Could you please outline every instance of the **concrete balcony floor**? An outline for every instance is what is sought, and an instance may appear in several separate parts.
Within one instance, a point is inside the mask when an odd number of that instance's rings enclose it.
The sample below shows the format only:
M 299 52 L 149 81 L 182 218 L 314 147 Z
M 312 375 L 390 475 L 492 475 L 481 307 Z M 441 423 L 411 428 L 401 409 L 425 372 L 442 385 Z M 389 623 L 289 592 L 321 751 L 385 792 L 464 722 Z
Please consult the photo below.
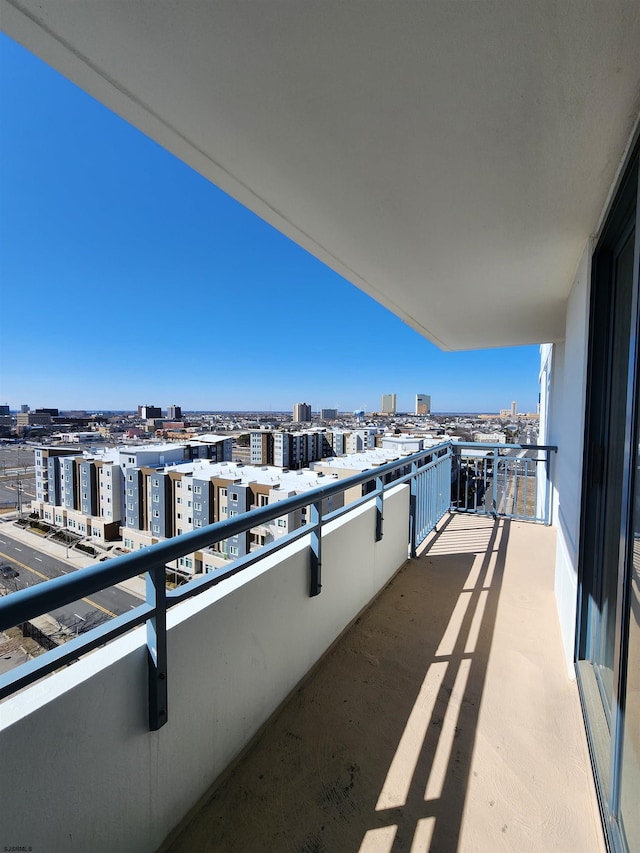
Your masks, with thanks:
M 164 850 L 242 853 L 304 853 L 456 851 L 519 851 L 588 853 L 604 849 L 576 685 L 567 677 L 553 592 L 554 530 L 535 525 L 469 516 L 449 516 L 416 560 L 410 561 L 340 640 L 249 748 L 165 844 Z

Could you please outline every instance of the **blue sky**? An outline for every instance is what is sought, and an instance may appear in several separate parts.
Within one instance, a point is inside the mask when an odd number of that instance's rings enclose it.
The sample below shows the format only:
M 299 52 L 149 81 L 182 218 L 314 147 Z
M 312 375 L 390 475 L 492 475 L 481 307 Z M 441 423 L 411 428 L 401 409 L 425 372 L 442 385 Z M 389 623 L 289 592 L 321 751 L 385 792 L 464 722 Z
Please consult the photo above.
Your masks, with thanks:
M 382 307 L 5 36 L 0 34 L 0 306 L 2 318 L 0 352 L 0 403 L 80 409 L 133 409 L 140 403 L 179 404 L 188 410 L 285 410 L 301 400 L 322 407 L 379 409 L 381 393 L 396 392 L 399 410 L 412 410 L 415 392 L 430 393 L 433 411 L 496 411 L 517 399 L 520 411 L 535 411 L 538 395 L 538 347 L 445 354 Z

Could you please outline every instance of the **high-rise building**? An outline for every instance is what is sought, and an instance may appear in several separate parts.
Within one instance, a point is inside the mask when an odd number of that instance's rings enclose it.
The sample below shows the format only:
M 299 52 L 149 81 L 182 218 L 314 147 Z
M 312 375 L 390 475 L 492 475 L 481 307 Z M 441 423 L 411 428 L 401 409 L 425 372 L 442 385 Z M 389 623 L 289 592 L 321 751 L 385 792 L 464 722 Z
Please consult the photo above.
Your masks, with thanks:
M 181 419 L 182 415 L 182 411 L 180 406 L 174 404 L 167 407 L 167 419 L 170 421 L 177 421 Z
M 338 410 L 335 408 L 323 408 L 321 411 L 321 420 L 333 420 L 337 419 L 338 415 Z
M 161 418 L 162 416 L 161 408 L 148 404 L 144 405 L 139 405 L 137 410 L 139 418 L 146 420 L 150 419 Z
M 511 413 L 512 417 L 516 417 L 517 415 L 517 401 L 512 401 L 511 406 Z
M 293 419 L 295 423 L 311 422 L 311 406 L 306 403 L 296 403 L 293 408 Z
M 382 397 L 381 408 L 381 412 L 384 414 L 394 415 L 396 412 L 396 393 L 391 393 L 389 394 L 383 394 Z
M 20 411 L 20 413 L 24 414 L 29 412 L 30 408 L 28 404 L 21 404 Z
M 0 405 L 0 415 L 9 415 L 10 413 L 10 408 L 8 404 L 4 405 Z
M 416 394 L 415 407 L 415 415 L 426 415 L 430 414 L 431 406 L 431 399 L 430 395 L 418 393 Z

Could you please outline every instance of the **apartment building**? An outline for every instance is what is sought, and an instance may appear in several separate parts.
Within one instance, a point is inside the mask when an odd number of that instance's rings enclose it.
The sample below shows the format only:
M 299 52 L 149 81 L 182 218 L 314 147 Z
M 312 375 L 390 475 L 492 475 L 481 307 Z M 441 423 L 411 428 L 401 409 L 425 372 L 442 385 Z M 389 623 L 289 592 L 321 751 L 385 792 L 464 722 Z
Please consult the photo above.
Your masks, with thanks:
M 130 469 L 125 476 L 135 490 L 132 494 L 145 496 L 141 502 L 134 498 L 135 520 L 122 529 L 124 547 L 129 550 L 136 550 L 195 529 L 251 511 L 317 487 L 328 472 L 284 471 L 272 466 L 259 466 L 198 460 L 158 468 L 144 467 L 137 471 Z M 226 559 L 240 557 L 279 538 L 307 522 L 307 511 L 303 509 L 288 513 L 268 524 L 252 528 L 244 533 L 222 541 L 212 548 L 187 555 L 170 565 L 179 573 L 190 574 L 212 571 L 224 564 Z M 329 512 L 343 505 L 342 496 L 332 496 L 323 502 L 323 512 Z
M 353 430 L 344 434 L 344 450 L 345 454 L 352 454 L 376 448 L 376 438 L 380 432 L 378 428 L 371 427 L 369 428 L 362 428 Z
M 206 459 L 213 462 L 220 462 L 231 461 L 233 452 L 233 438 L 223 435 L 208 433 L 190 439 L 186 442 L 187 450 L 187 457 L 190 459 Z
M 104 449 L 98 452 L 79 454 L 76 448 L 38 448 L 35 453 L 36 497 L 31 506 L 44 520 L 68 529 L 82 536 L 91 536 L 104 541 L 120 538 L 120 526 L 133 529 L 147 528 L 152 523 L 159 528 L 162 516 L 157 516 L 154 522 L 147 521 L 153 504 L 158 502 L 161 493 L 159 485 L 152 495 L 148 485 L 149 474 L 159 468 L 175 465 L 185 460 L 200 459 L 221 462 L 231 460 L 232 440 L 225 436 L 209 435 L 181 444 L 165 443 Z
M 333 453 L 334 456 L 340 456 L 347 453 L 347 442 L 351 432 L 348 430 L 333 429 L 331 435 L 332 435 Z
M 250 459 L 252 465 L 274 465 L 295 470 L 306 467 L 313 461 L 326 457 L 335 453 L 332 432 L 323 429 L 293 431 L 285 430 L 263 431 L 251 431 L 250 436 Z
M 40 502 L 56 504 L 60 504 L 60 476 L 59 472 L 61 459 L 67 456 L 77 455 L 77 449 L 71 448 L 36 448 L 34 453 L 35 467 L 36 502 Z M 50 470 L 52 473 L 51 482 L 49 478 Z
M 293 408 L 293 421 L 296 423 L 310 422 L 312 414 L 310 405 L 306 403 L 296 403 Z
M 250 436 L 250 460 L 252 465 L 269 465 L 274 464 L 274 433 L 271 431 L 251 431 Z

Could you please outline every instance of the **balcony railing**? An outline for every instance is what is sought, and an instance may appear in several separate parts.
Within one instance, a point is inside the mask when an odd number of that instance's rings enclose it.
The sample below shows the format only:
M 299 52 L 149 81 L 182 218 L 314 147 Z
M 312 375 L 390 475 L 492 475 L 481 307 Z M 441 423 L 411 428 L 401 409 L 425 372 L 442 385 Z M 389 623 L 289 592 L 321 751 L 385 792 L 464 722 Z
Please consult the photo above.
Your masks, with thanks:
M 551 453 L 556 447 L 445 443 L 301 494 L 88 568 L 16 592 L 0 600 L 0 632 L 136 576 L 147 574 L 147 601 L 127 613 L 117 617 L 0 677 L 0 700 L 146 622 L 149 692 L 149 728 L 156 731 L 167 722 L 167 609 L 205 591 L 302 538 L 308 537 L 308 596 L 318 596 L 322 590 L 322 544 L 325 525 L 363 504 L 375 502 L 375 542 L 383 539 L 385 493 L 402 483 L 410 484 L 409 529 L 408 553 L 414 557 L 417 548 L 448 510 L 482 512 L 537 521 L 548 521 L 546 490 Z M 311 508 L 305 525 L 214 572 L 201 576 L 174 590 L 166 590 L 166 564 L 305 507 Z M 323 501 L 361 484 L 366 495 L 323 516 Z M 514 455 L 522 452 L 536 454 L 530 457 Z
M 556 451 L 557 447 L 549 446 L 474 443 L 470 444 L 455 443 L 454 447 L 454 485 L 452 493 L 452 510 L 548 523 L 550 490 L 546 487 L 550 474 L 551 453 Z

